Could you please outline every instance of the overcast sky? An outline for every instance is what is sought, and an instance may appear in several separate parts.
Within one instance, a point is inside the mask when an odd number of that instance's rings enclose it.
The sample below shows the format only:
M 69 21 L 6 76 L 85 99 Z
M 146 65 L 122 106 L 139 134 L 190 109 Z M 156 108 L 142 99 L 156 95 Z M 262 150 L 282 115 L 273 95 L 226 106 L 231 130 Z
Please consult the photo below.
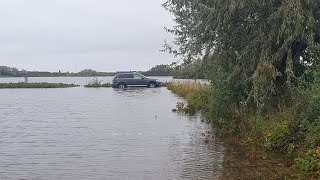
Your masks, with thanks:
M 160 5 L 166 0 L 0 0 L 0 65 L 12 66 L 20 69 L 50 71 L 78 71 L 89 68 L 101 71 L 132 70 L 145 70 L 157 64 L 165 64 L 170 63 L 175 60 L 172 55 L 165 53 L 159 52 L 165 40 L 171 42 L 173 38 L 170 34 L 166 33 L 163 28 L 173 26 L 173 17 Z

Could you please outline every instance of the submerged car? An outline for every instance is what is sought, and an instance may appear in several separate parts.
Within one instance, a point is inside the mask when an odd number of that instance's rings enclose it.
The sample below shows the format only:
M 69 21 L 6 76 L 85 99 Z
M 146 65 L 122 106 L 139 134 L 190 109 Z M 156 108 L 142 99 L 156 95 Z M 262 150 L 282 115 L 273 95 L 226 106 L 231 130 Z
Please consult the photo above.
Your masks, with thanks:
M 121 73 L 117 73 L 113 79 L 112 84 L 113 82 L 112 87 L 114 88 L 118 88 L 137 87 L 143 87 L 154 88 L 159 87 L 161 83 L 160 81 L 156 79 L 148 78 L 139 73 L 135 72 L 119 72 Z

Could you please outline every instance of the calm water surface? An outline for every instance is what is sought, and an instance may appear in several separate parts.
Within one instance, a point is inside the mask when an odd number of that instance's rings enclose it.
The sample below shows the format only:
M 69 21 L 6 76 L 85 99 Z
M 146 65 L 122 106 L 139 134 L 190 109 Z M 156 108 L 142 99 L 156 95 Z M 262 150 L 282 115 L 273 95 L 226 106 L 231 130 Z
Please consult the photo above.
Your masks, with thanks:
M 0 89 L 0 179 L 73 179 L 77 180 L 86 179 L 217 179 L 221 176 L 224 154 L 224 144 L 213 138 L 212 143 L 206 144 L 201 133 L 211 129 L 197 117 L 191 117 L 171 112 L 178 101 L 183 101 L 165 88 L 147 89 L 149 88 L 121 90 L 106 88 L 94 89 L 79 87 L 64 89 Z

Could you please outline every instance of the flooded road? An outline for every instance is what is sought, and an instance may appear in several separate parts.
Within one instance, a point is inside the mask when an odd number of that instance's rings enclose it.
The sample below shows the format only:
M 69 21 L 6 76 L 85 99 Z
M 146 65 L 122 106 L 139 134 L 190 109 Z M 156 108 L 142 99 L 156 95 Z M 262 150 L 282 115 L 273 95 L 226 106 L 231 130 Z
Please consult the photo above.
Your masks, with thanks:
M 209 144 L 205 143 L 202 133 L 210 130 L 207 124 L 201 122 L 199 117 L 193 117 L 171 112 L 178 101 L 184 101 L 165 88 L 150 89 L 146 88 L 139 88 L 124 90 L 119 90 L 108 88 L 92 89 L 80 87 L 64 89 L 0 89 L 0 179 L 135 179 L 218 179 L 222 173 L 224 150 L 223 143 L 213 138 Z

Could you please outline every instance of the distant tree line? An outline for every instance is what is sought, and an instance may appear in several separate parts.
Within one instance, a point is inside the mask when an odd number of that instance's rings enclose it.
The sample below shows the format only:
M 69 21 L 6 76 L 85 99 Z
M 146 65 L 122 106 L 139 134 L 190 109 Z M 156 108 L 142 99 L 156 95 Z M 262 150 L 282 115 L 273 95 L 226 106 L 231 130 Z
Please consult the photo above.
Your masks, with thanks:
M 86 69 L 77 73 L 71 72 L 61 72 L 60 70 L 57 72 L 38 71 L 34 71 L 18 70 L 18 69 L 14 67 L 0 66 L 0 76 L 11 77 L 26 77 L 24 76 L 33 77 L 78 77 L 100 76 L 111 76 L 115 75 L 115 72 L 98 72 L 94 70 L 90 69 Z
M 24 70 L 19 71 L 17 68 L 4 66 L 0 66 L 0 76 L 7 76 L 18 77 L 22 77 L 26 75 L 28 73 L 26 72 L 28 71 Z
M 198 60 L 188 64 L 184 63 L 178 64 L 175 62 L 171 64 L 162 64 L 154 66 L 150 70 L 146 71 L 142 71 L 141 73 L 146 76 L 173 76 L 174 78 L 185 79 L 202 79 L 206 77 L 203 70 L 202 60 Z M 100 72 L 90 69 L 86 69 L 76 73 L 72 72 L 62 72 L 59 70 L 58 72 L 36 71 L 32 71 L 20 70 L 14 67 L 0 66 L 0 77 L 26 77 L 24 76 L 33 77 L 84 77 L 107 76 L 114 76 L 117 72 Z

